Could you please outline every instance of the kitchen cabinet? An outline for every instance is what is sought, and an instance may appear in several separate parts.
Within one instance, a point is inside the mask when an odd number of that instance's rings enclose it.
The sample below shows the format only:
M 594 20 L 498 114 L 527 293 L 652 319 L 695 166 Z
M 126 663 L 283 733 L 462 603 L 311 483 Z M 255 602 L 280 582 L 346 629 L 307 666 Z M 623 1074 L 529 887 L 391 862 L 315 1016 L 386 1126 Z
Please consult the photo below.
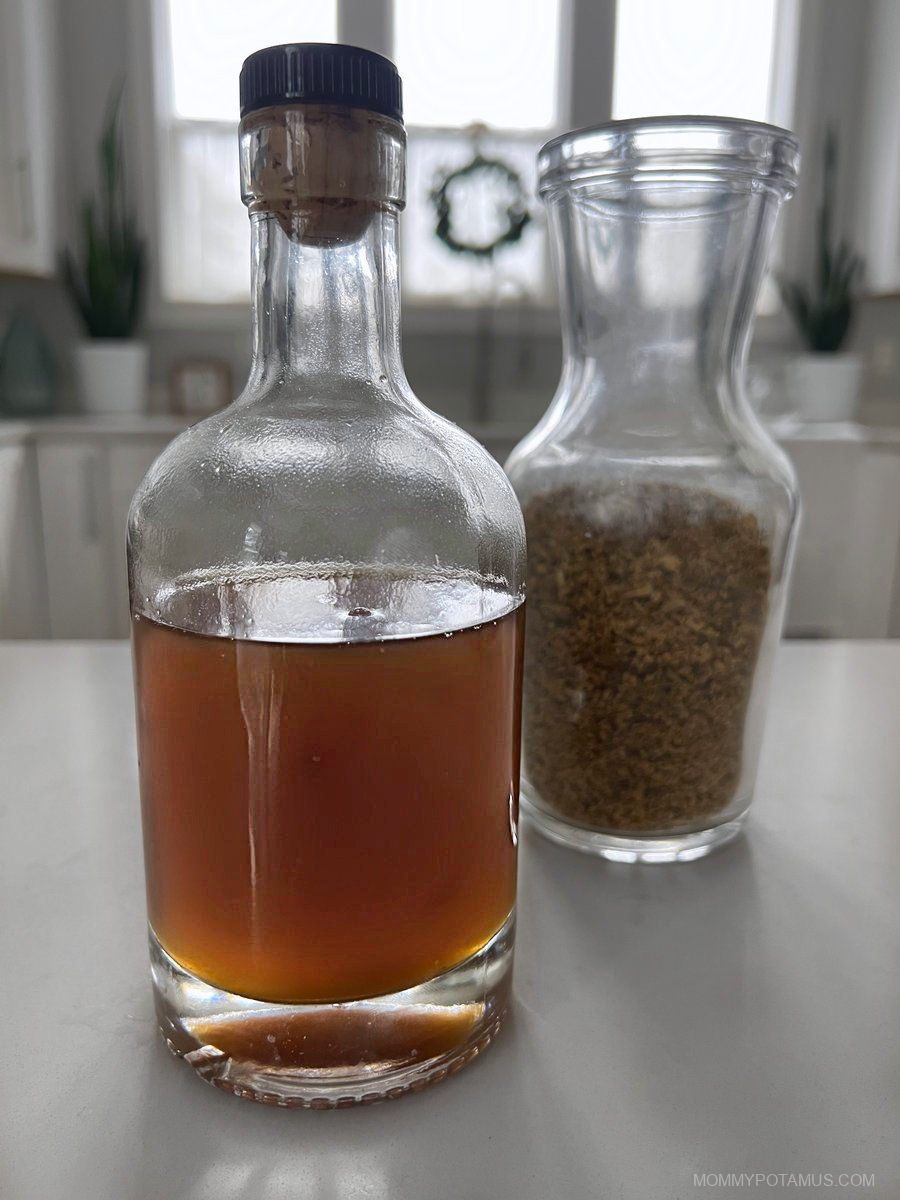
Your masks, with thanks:
M 56 99 L 53 86 L 57 76 L 52 0 L 0 0 L 0 109 L 4 119 L 0 123 L 0 270 L 48 277 L 54 273 L 56 245 L 55 227 L 54 134 Z
M 136 436 L 82 435 L 60 434 L 39 437 L 37 453 L 39 473 L 50 631 L 55 638 L 106 638 L 127 636 L 129 631 L 125 538 L 127 511 L 134 491 L 150 465 L 170 439 L 166 435 Z
M 900 598 L 900 441 L 871 441 L 848 431 L 847 436 L 825 436 L 817 436 L 812 433 L 783 439 L 782 444 L 797 472 L 803 509 L 785 625 L 787 635 L 836 638 L 885 637 L 894 633 L 894 612 Z
M 109 637 L 112 611 L 109 588 L 109 543 L 106 446 L 80 438 L 72 440 L 49 438 L 38 443 L 37 460 L 41 489 L 44 559 L 46 563 L 50 632 L 53 637 Z
M 109 530 L 105 519 L 107 483 L 105 445 L 87 440 L 61 441 L 49 438 L 38 445 L 38 459 L 51 636 L 58 638 L 102 638 L 110 636 L 112 607 L 108 584 L 109 564 Z
M 126 560 L 126 530 L 128 510 L 136 488 L 169 439 L 165 437 L 142 437 L 125 440 L 119 439 L 109 442 L 108 481 L 109 524 L 112 559 L 110 566 L 111 637 L 128 637 L 130 630 Z
M 0 444 L 0 638 L 42 638 L 49 633 L 41 528 L 41 518 L 34 447 L 23 439 L 4 439 Z
M 61 417 L 34 421 L 0 424 L 0 637 L 109 638 L 128 636 L 129 627 L 125 557 L 125 522 L 130 499 L 151 462 L 187 423 L 186 417 L 109 418 Z M 900 636 L 900 430 L 877 431 L 850 425 L 782 429 L 779 438 L 796 468 L 804 505 L 785 626 L 788 636 L 844 638 Z M 501 460 L 519 437 L 517 429 L 495 425 L 473 430 Z

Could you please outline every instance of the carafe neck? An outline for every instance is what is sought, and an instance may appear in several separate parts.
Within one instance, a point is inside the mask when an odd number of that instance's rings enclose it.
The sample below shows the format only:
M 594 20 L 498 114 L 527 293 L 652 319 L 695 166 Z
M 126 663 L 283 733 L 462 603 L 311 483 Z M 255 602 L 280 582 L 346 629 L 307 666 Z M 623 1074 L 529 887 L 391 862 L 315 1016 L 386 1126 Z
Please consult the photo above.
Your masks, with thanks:
M 657 441 L 686 432 L 702 441 L 720 440 L 723 426 L 733 427 L 735 411 L 748 412 L 740 384 L 759 290 L 780 202 L 794 191 L 799 159 L 797 141 L 788 131 L 752 122 L 708 117 L 670 117 L 623 121 L 562 135 L 544 146 L 539 157 L 540 191 L 548 206 L 560 286 L 566 364 L 553 419 L 565 408 L 569 425 L 585 418 Z
M 563 333 L 567 372 L 594 384 L 606 407 L 621 402 L 629 407 L 629 420 L 656 420 L 660 410 L 680 406 L 715 410 L 737 403 L 735 383 L 744 365 L 754 312 L 777 209 L 777 199 L 768 191 L 677 188 L 654 190 L 636 189 L 621 197 L 599 196 L 577 189 L 558 198 L 550 210 L 560 268 Z

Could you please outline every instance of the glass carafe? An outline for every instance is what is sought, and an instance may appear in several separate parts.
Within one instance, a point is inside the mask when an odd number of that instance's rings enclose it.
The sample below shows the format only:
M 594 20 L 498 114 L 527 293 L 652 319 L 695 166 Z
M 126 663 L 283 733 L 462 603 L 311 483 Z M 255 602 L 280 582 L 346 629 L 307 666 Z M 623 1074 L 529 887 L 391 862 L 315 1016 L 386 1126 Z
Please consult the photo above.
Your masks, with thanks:
M 791 133 L 766 125 L 712 118 L 654 118 L 619 122 L 558 137 L 540 152 L 540 190 L 548 208 L 561 294 L 565 362 L 556 396 L 539 425 L 515 448 L 506 467 L 524 509 L 529 546 L 529 600 L 523 730 L 523 804 L 539 828 L 551 838 L 621 861 L 669 861 L 697 857 L 737 834 L 752 796 L 773 653 L 779 636 L 799 500 L 791 466 L 750 410 L 743 386 L 744 366 L 756 301 L 780 202 L 795 188 L 799 149 Z
M 520 507 L 500 466 L 469 435 L 427 410 L 410 391 L 400 357 L 397 219 L 403 204 L 405 143 L 396 70 L 377 55 L 345 46 L 274 47 L 251 56 L 242 68 L 241 178 L 252 227 L 253 357 L 248 385 L 232 405 L 182 434 L 155 462 L 132 502 L 128 536 L 141 785 L 153 981 L 160 1024 L 170 1047 L 218 1087 L 273 1104 L 331 1107 L 397 1095 L 444 1076 L 488 1045 L 504 1012 L 511 965 L 516 868 L 524 537 Z

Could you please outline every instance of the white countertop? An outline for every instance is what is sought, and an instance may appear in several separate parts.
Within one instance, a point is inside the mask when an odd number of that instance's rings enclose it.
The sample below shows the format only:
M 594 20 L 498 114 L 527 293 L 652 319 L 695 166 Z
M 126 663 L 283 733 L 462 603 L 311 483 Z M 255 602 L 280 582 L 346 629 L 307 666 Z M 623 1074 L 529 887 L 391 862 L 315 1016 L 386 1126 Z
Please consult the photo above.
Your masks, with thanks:
M 122 643 L 3 644 L 0 648 L 0 960 L 2 964 L 0 1195 L 13 1200 L 580 1200 L 596 1197 L 655 1200 L 781 1193 L 779 1187 L 694 1186 L 694 1173 L 872 1173 L 875 1187 L 807 1187 L 804 1196 L 900 1196 L 900 868 L 900 643 L 792 643 L 781 651 L 754 814 L 746 836 L 699 863 L 646 867 L 606 864 L 527 836 L 523 837 L 515 1010 L 510 1024 L 483 1059 L 423 1094 L 368 1108 L 322 1112 L 288 1111 L 249 1104 L 211 1089 L 167 1053 L 155 1030 L 147 972 L 129 659 Z

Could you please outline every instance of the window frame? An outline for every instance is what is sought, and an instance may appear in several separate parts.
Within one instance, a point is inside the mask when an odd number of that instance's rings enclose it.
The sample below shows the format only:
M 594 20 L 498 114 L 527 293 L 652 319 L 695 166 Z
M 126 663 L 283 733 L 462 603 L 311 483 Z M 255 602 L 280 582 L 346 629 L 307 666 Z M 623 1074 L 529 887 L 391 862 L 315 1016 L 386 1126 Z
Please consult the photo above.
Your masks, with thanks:
M 173 141 L 169 135 L 170 113 L 164 109 L 162 97 L 171 95 L 168 60 L 168 33 L 162 0 L 129 0 L 130 42 L 138 136 L 140 216 L 156 251 L 152 256 L 148 294 L 147 322 L 156 330 L 181 329 L 200 326 L 213 329 L 230 329 L 247 322 L 247 301 L 184 301 L 165 296 L 162 284 L 162 253 L 165 192 L 173 185 Z M 393 0 L 337 0 L 337 34 L 339 41 L 364 46 L 390 57 L 393 50 Z M 558 126 L 552 130 L 499 132 L 515 140 L 542 140 L 571 125 L 572 97 L 575 91 L 569 59 L 578 39 L 573 28 L 580 10 L 591 11 L 592 0 L 561 0 L 558 85 Z M 418 324 L 415 315 L 421 313 L 423 329 L 435 328 L 435 314 L 448 319 L 453 329 L 476 329 L 481 306 L 464 306 L 441 299 L 415 298 L 404 300 L 405 325 Z M 552 283 L 544 297 L 526 306 L 535 312 L 539 328 L 554 329 L 555 306 Z M 408 135 L 446 135 L 451 131 L 410 125 Z M 614 8 L 614 0 L 600 0 L 599 8 Z M 516 324 L 515 313 L 509 322 L 499 319 L 497 327 Z M 209 129 L 216 122 L 199 120 L 195 124 Z M 179 118 L 180 125 L 187 126 L 193 122 Z M 231 129 L 231 122 L 221 122 L 223 128 Z
M 454 301 L 445 296 L 430 297 L 418 295 L 404 297 L 404 311 L 421 315 L 427 321 L 427 314 L 458 317 L 468 313 L 467 323 L 474 330 L 479 328 L 484 307 L 490 307 L 494 313 L 507 313 L 506 326 L 514 328 L 517 322 L 515 315 L 523 308 L 536 315 L 536 328 L 556 329 L 557 297 L 548 237 L 544 236 L 542 251 L 542 270 L 544 286 L 538 295 L 524 302 L 518 300 L 466 303 Z M 590 0 L 559 0 L 559 35 L 556 80 L 556 122 L 548 127 L 525 129 L 488 128 L 489 136 L 508 142 L 541 145 L 572 125 L 570 118 L 573 106 L 572 49 L 578 42 L 573 27 L 582 9 L 589 11 L 596 7 Z M 338 0 L 338 35 L 350 43 L 364 45 L 392 57 L 394 51 L 393 0 L 376 0 L 372 7 L 380 10 L 383 16 L 382 32 L 384 48 L 359 40 L 367 31 L 363 24 L 349 23 L 345 39 L 340 15 L 345 9 L 352 18 L 360 5 L 367 6 L 367 0 Z M 436 141 L 458 139 L 462 130 L 452 127 L 406 123 L 407 135 L 410 141 L 420 138 Z M 608 0 L 600 0 L 599 7 L 604 7 Z M 604 108 L 609 111 L 608 100 Z
M 247 326 L 249 305 L 246 301 L 192 302 L 171 299 L 163 296 L 161 274 L 163 195 L 172 178 L 172 142 L 165 130 L 171 114 L 161 113 L 161 95 L 170 94 L 162 0 L 129 0 L 132 73 L 138 140 L 140 215 L 157 251 L 152 255 L 147 314 L 149 327 L 162 331 L 201 327 L 217 331 Z M 609 121 L 612 105 L 615 40 L 616 0 L 561 0 L 558 85 L 558 128 L 548 131 L 496 131 L 512 138 L 548 138 L 561 131 Z M 340 41 L 363 46 L 391 57 L 393 49 L 393 0 L 337 0 L 337 36 Z M 801 7 L 810 0 L 779 0 L 773 108 L 778 117 L 792 112 L 803 44 L 798 37 Z M 404 299 L 404 321 L 407 329 L 476 331 L 483 306 L 453 304 L 442 298 Z M 559 327 L 552 277 L 545 296 L 536 301 L 497 306 L 494 328 L 498 332 L 517 329 L 523 307 L 532 314 L 534 329 L 551 331 Z M 410 126 L 410 134 L 448 134 L 448 130 Z M 197 122 L 208 128 L 212 122 Z

